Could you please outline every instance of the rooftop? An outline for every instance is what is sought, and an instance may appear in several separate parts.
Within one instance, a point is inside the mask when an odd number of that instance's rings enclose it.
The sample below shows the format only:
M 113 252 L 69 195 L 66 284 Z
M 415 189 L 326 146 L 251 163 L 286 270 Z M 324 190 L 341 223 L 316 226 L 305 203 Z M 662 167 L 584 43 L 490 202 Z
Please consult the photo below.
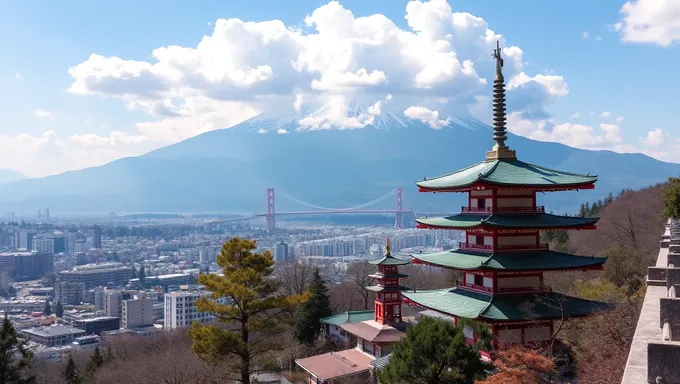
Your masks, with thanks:
M 23 328 L 22 332 L 31 334 L 43 337 L 58 336 L 67 335 L 81 335 L 85 334 L 85 331 L 80 329 L 69 326 L 61 325 L 57 325 L 53 326 L 46 326 L 34 328 L 24 329 Z
M 539 190 L 589 189 L 597 180 L 597 176 L 587 175 L 565 172 L 547 168 L 513 159 L 501 159 L 481 162 L 466 168 L 442 176 L 424 180 L 416 183 L 421 191 L 433 192 L 456 191 L 466 191 L 479 184 L 484 184 L 502 186 L 524 186 Z
M 490 321 L 521 321 L 529 319 L 538 319 L 543 320 L 560 318 L 563 314 L 569 317 L 585 316 L 598 311 L 609 309 L 609 305 L 593 301 L 567 296 L 551 291 L 531 293 L 492 295 L 460 288 L 401 292 L 404 298 L 419 306 L 445 314 L 472 319 L 482 319 Z
M 528 229 L 569 229 L 573 228 L 584 229 L 595 229 L 595 224 L 600 218 L 585 218 L 573 216 L 565 216 L 542 213 L 519 214 L 477 213 L 462 213 L 446 217 L 424 218 L 415 219 L 419 227 L 423 228 L 446 229 L 459 229 L 463 230 L 477 228 L 505 228 Z
M 517 252 L 501 252 L 491 253 L 482 251 L 454 249 L 448 251 L 417 254 L 412 255 L 415 261 L 435 266 L 460 270 L 488 270 L 511 271 L 551 270 L 580 269 L 588 267 L 601 266 L 607 259 L 598 257 L 577 256 L 550 250 L 525 251 Z
M 341 328 L 346 331 L 369 342 L 387 343 L 396 342 L 402 339 L 405 335 L 405 331 L 408 324 L 406 323 L 397 323 L 392 325 L 379 323 L 371 319 L 365 321 L 354 323 L 345 323 Z
M 348 311 L 324 318 L 320 319 L 320 323 L 329 324 L 340 326 L 347 323 L 352 323 L 364 321 L 373 319 L 375 315 L 374 310 L 367 310 L 363 311 Z
M 371 370 L 371 362 L 374 358 L 356 349 L 343 350 L 345 351 L 334 352 L 318 355 L 296 360 L 296 364 L 316 378 L 322 381 L 357 374 Z

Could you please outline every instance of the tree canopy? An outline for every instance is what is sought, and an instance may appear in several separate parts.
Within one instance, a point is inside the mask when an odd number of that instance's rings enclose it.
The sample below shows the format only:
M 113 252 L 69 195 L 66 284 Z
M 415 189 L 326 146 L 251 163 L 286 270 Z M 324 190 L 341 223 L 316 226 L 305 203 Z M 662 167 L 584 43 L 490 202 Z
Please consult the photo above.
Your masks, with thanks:
M 235 364 L 230 364 L 230 370 L 242 384 L 250 384 L 252 374 L 266 365 L 269 352 L 284 349 L 287 344 L 283 335 L 287 326 L 293 322 L 294 312 L 309 298 L 309 294 L 295 295 L 286 295 L 281 293 L 279 281 L 273 275 L 274 260 L 270 251 L 259 253 L 254 252 L 257 246 L 255 241 L 234 237 L 224 244 L 220 254 L 217 258 L 217 264 L 221 267 L 223 275 L 211 274 L 201 274 L 199 280 L 213 295 L 197 300 L 196 305 L 199 311 L 212 313 L 222 325 L 201 325 L 196 321 L 188 332 L 194 344 L 192 348 L 198 356 L 209 362 L 236 360 Z M 227 303 L 218 303 L 215 299 L 225 298 Z
M 64 316 L 63 315 L 64 310 L 61 301 L 57 301 L 57 302 L 55 306 L 55 315 L 60 318 Z
M 52 309 L 48 300 L 46 299 L 44 304 L 44 308 L 43 311 L 44 315 L 48 316 L 52 314 Z
M 27 373 L 32 363 L 33 355 L 28 346 L 28 342 L 24 336 L 16 330 L 5 314 L 0 329 L 0 383 L 15 384 L 30 384 L 35 383 L 35 377 Z
M 491 335 L 485 325 L 468 322 L 460 322 L 456 325 L 449 321 L 428 317 L 422 317 L 416 325 L 408 328 L 406 336 L 400 341 L 395 346 L 388 364 L 377 373 L 381 383 L 389 384 L 471 384 L 485 377 L 485 370 L 490 367 L 481 360 L 480 349 L 490 349 Z M 464 331 L 465 326 L 472 328 L 478 338 L 478 343 L 471 345 L 467 343 Z
M 668 185 L 665 192 L 664 208 L 663 213 L 664 217 L 669 218 L 680 218 L 680 178 L 669 178 Z
M 313 277 L 310 289 L 311 295 L 309 299 L 302 307 L 297 316 L 294 334 L 295 337 L 300 343 L 310 345 L 312 344 L 319 334 L 321 325 L 320 319 L 333 315 L 330 305 L 330 301 L 327 288 L 324 280 L 321 276 L 318 267 L 313 271 Z
M 517 347 L 501 350 L 498 354 L 494 362 L 495 373 L 491 375 L 485 380 L 476 382 L 478 384 L 545 384 L 552 383 L 552 378 L 555 367 L 555 363 L 553 359 L 540 353 L 539 351 L 517 346 Z

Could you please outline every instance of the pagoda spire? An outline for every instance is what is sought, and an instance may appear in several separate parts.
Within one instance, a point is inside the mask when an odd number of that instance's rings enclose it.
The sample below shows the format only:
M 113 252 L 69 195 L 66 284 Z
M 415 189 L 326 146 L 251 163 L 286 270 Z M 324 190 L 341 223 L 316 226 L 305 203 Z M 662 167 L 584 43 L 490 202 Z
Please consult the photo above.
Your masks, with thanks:
M 391 256 L 390 251 L 390 238 L 388 237 L 386 237 L 385 253 L 384 255 L 385 257 L 389 257 Z
M 493 85 L 493 137 L 495 144 L 491 151 L 487 152 L 486 156 L 487 160 L 507 159 L 512 159 L 516 158 L 515 151 L 511 150 L 505 143 L 507 139 L 506 131 L 506 110 L 504 77 L 502 71 L 504 63 L 502 56 L 502 52 L 499 41 L 497 41 L 497 46 L 492 55 L 496 61 L 496 72 Z

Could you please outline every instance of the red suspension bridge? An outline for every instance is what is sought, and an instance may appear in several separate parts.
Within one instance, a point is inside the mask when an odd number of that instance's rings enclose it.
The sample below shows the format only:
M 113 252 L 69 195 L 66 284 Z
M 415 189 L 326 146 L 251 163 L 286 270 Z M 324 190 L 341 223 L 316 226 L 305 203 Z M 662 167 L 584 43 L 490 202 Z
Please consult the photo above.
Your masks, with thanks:
M 345 214 L 395 214 L 395 228 L 404 228 L 404 215 L 423 216 L 450 215 L 453 213 L 430 213 L 416 212 L 412 210 L 404 208 L 403 189 L 400 187 L 394 189 L 382 196 L 368 202 L 351 207 L 343 208 L 332 208 L 320 206 L 305 202 L 282 192 L 278 193 L 287 200 L 303 207 L 302 209 L 290 209 L 276 210 L 276 196 L 274 188 L 267 188 L 266 197 L 266 212 L 260 213 L 256 213 L 250 216 L 221 220 L 219 221 L 224 223 L 265 218 L 267 233 L 272 236 L 276 230 L 276 218 L 282 216 L 326 215 Z M 376 206 L 382 203 L 389 202 L 390 198 L 393 198 L 393 208 L 380 208 Z

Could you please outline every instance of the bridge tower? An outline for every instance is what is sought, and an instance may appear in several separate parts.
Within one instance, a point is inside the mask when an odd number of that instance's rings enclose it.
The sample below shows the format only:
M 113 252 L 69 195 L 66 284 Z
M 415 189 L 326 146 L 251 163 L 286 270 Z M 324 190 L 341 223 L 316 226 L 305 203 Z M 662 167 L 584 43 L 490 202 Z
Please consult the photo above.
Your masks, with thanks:
M 267 205 L 266 224 L 267 234 L 271 236 L 275 234 L 275 216 L 276 218 L 275 209 L 275 188 L 267 188 Z
M 399 187 L 396 191 L 396 204 L 395 221 L 394 228 L 398 228 L 399 229 L 403 228 L 403 204 L 402 199 L 403 191 L 401 187 Z

